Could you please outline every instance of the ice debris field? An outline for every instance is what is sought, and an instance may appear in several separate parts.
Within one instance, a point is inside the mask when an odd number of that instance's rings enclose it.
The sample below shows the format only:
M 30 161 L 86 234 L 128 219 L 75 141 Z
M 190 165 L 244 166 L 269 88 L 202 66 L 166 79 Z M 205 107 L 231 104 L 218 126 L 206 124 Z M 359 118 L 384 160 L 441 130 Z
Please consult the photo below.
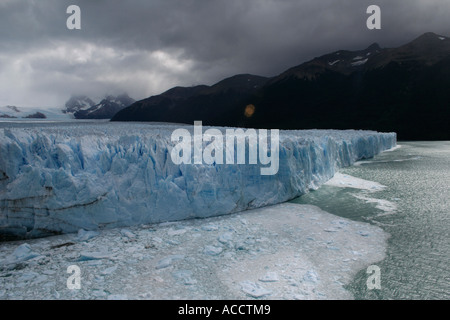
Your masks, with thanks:
M 339 168 L 351 165 L 356 161 L 372 157 L 380 152 L 396 146 L 396 134 L 349 130 L 344 131 L 328 130 L 280 131 L 279 156 L 279 170 L 276 175 L 262 176 L 258 165 L 203 164 L 199 165 L 174 164 L 169 156 L 174 144 L 171 140 L 171 133 L 181 126 L 128 123 L 66 123 L 62 124 L 21 124 L 0 126 L 0 235 L 3 239 L 14 238 L 29 238 L 76 232 L 80 229 L 93 231 L 109 228 L 125 227 L 195 218 L 203 218 L 228 214 L 285 202 L 318 187 L 332 178 Z
M 77 233 L 34 239 L 0 243 L 0 299 L 134 299 L 344 299 L 351 299 L 352 295 L 344 288 L 352 279 L 358 271 L 385 258 L 387 234 L 379 227 L 334 216 L 314 206 L 285 203 L 224 216 L 98 231 L 81 230 Z M 68 267 L 76 265 L 80 270 L 80 290 L 71 290 L 66 286 L 69 279 Z

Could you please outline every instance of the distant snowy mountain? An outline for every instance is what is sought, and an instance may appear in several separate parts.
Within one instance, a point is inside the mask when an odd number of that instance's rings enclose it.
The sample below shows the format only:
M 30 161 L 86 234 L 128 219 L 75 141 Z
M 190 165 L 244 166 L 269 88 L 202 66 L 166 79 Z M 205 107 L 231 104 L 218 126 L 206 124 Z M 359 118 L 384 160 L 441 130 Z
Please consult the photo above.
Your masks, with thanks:
M 4 106 L 0 106 L 0 121 L 31 121 L 35 120 L 62 121 L 70 121 L 78 119 L 110 119 L 119 111 L 136 102 L 126 94 L 122 94 L 117 96 L 108 96 L 106 97 L 98 103 L 86 96 L 80 95 L 71 97 L 66 103 L 64 109 L 59 108 L 31 107 Z
M 85 96 L 72 96 L 66 103 L 66 109 L 63 111 L 66 113 L 72 113 L 76 119 L 109 119 L 113 117 L 117 112 L 127 107 L 135 102 L 135 100 L 131 98 L 126 94 L 121 94 L 123 95 L 115 96 L 109 95 L 97 104 L 89 98 Z
M 59 121 L 69 121 L 73 119 L 73 115 L 68 113 L 64 113 L 58 108 L 32 108 L 12 106 L 4 106 L 0 108 L 0 121 L 31 121 L 36 120 Z
M 96 103 L 86 96 L 82 95 L 77 95 L 79 96 L 73 96 L 67 101 L 65 105 L 66 109 L 62 111 L 65 113 L 71 113 L 73 114 L 77 112 L 82 110 L 86 110 L 94 106 L 95 104 Z

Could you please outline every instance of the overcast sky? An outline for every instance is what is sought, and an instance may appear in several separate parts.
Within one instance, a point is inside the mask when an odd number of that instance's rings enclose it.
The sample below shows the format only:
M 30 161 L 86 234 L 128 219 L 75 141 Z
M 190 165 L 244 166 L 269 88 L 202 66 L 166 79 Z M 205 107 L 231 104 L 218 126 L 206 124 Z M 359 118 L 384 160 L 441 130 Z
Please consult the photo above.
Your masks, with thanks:
M 195 0 L 0 0 L 0 106 L 8 105 L 46 107 L 62 107 L 72 94 L 85 94 L 99 100 L 103 95 L 125 92 L 137 100 L 156 94 L 178 85 L 212 84 L 226 77 L 241 73 L 275 76 L 287 69 L 320 55 L 341 49 L 363 49 L 376 41 L 383 47 L 395 47 L 410 41 L 428 31 L 450 36 L 450 1 L 444 0 Z M 382 15 L 382 30 L 368 30 L 366 8 L 372 4 L 380 5 Z M 67 7 L 73 4 L 81 7 L 81 30 L 67 30 Z

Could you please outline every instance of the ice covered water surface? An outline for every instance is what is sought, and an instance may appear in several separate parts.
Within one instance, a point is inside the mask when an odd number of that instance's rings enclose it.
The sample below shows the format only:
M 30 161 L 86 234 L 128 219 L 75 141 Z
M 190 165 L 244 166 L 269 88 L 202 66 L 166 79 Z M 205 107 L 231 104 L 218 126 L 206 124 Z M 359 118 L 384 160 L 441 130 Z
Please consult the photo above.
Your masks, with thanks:
M 283 202 L 294 198 L 316 188 L 331 178 L 340 167 L 349 166 L 358 160 L 371 157 L 380 152 L 396 145 L 396 133 L 381 133 L 349 130 L 345 131 L 328 130 L 280 131 L 279 172 L 274 176 L 261 176 L 259 165 L 204 164 L 198 165 L 174 164 L 169 154 L 175 144 L 171 140 L 171 133 L 180 126 L 173 125 L 156 125 L 129 123 L 120 123 L 79 124 L 68 124 L 5 126 L 0 129 L 0 234 L 4 237 L 37 237 L 52 234 L 76 232 L 80 229 L 90 230 L 221 215 Z
M 349 299 L 353 296 L 344 288 L 358 271 L 385 258 L 387 234 L 379 227 L 334 216 L 314 206 L 284 203 L 239 213 L 204 219 L 194 219 L 168 223 L 131 227 L 124 229 L 102 230 L 88 239 L 80 238 L 85 232 L 42 238 L 0 243 L 0 299 L 232 299 Z M 80 268 L 80 290 L 70 290 L 67 286 L 69 275 L 67 268 L 74 265 Z

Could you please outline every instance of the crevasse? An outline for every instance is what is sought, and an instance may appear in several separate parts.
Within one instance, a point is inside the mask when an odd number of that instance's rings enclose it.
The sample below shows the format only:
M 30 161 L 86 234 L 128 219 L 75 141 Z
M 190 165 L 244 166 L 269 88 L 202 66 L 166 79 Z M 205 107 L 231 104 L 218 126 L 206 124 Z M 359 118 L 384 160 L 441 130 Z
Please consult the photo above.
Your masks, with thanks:
M 170 158 L 170 151 L 174 144 L 170 139 L 171 133 L 178 127 L 173 125 L 156 125 L 129 123 L 101 123 L 103 124 L 25 125 L 0 129 L 0 236 L 5 237 L 25 238 L 75 232 L 81 229 L 90 230 L 222 215 L 288 201 L 318 187 L 332 177 L 339 168 L 351 165 L 358 160 L 371 157 L 396 145 L 396 134 L 349 130 L 344 131 L 328 130 L 280 131 L 279 172 L 272 176 L 261 176 L 259 165 L 238 164 L 210 165 L 175 165 Z

